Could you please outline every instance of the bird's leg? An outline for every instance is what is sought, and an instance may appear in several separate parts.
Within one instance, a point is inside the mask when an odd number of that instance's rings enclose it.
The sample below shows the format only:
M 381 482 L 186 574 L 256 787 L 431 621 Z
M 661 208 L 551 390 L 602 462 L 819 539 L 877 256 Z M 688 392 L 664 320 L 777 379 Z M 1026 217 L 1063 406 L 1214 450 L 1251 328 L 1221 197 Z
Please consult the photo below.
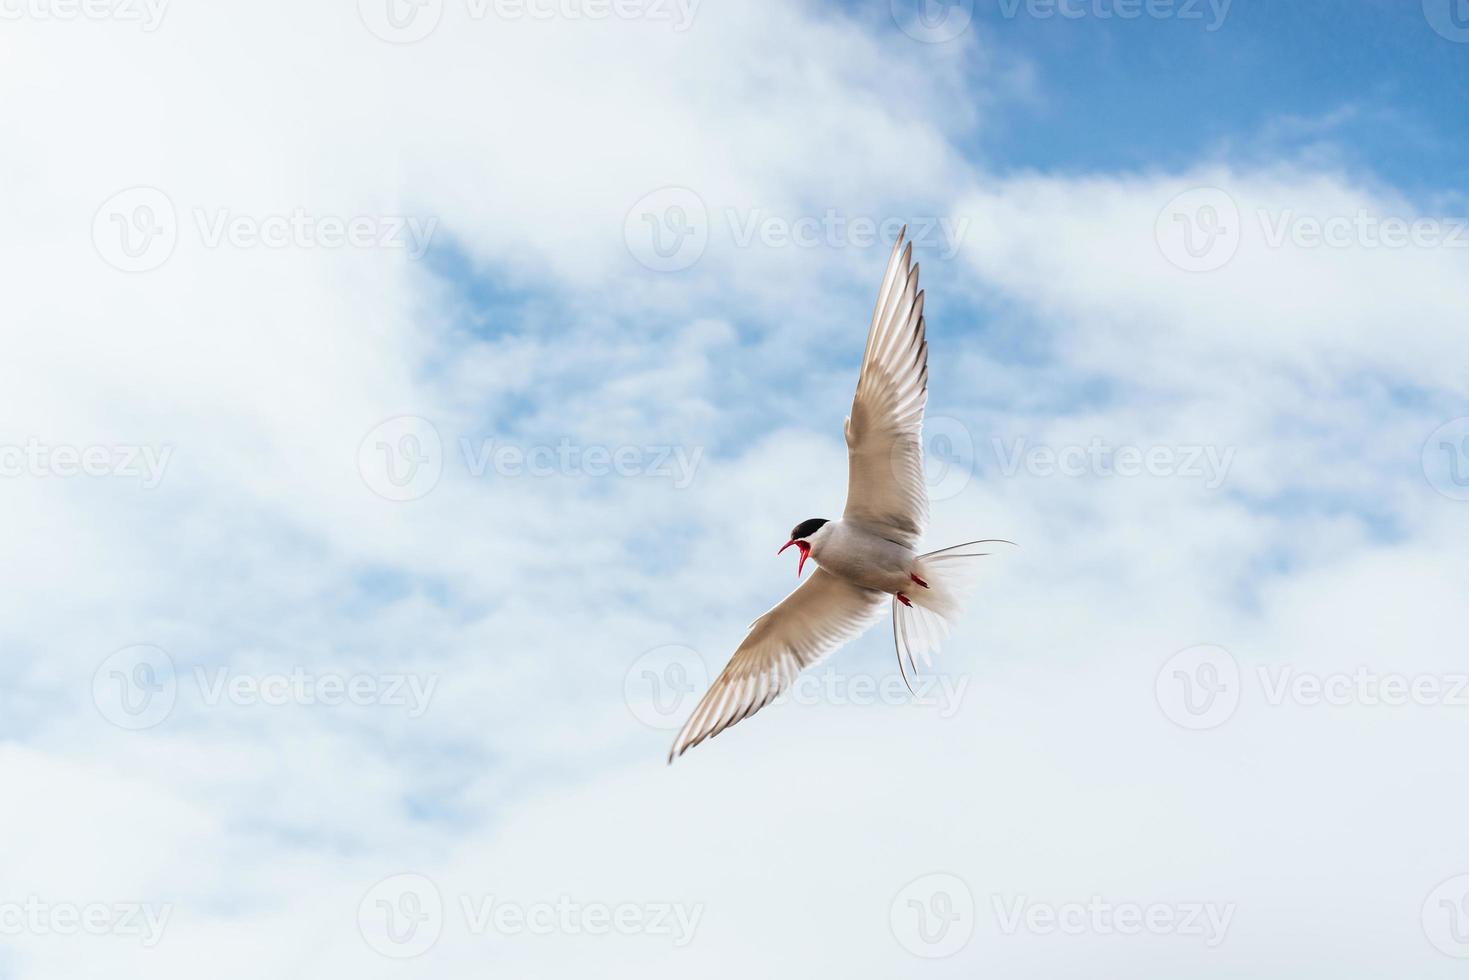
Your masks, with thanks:
M 897 599 L 906 606 L 911 607 L 913 602 L 903 593 L 899 592 L 895 594 Z
M 914 573 L 910 573 L 911 580 L 918 585 L 924 588 L 929 588 L 928 583 Z

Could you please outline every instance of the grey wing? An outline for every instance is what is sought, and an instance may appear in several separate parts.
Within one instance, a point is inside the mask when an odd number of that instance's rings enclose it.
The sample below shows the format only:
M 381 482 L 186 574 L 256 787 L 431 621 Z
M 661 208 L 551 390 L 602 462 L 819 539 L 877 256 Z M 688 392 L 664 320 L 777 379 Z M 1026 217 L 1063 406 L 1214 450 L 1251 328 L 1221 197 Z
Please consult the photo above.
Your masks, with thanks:
M 725 668 L 710 687 L 674 741 L 669 754 L 669 762 L 688 749 L 757 712 L 787 688 L 799 672 L 865 631 L 881 613 L 886 594 L 856 586 L 820 568 L 809 578 L 755 622 Z
M 923 465 L 922 423 L 927 397 L 927 348 L 923 315 L 924 295 L 918 287 L 918 265 L 911 263 L 911 243 L 905 245 L 901 233 L 891 255 L 878 296 L 851 411 L 844 428 L 849 452 L 849 485 L 844 517 L 914 549 L 928 524 L 929 510 Z

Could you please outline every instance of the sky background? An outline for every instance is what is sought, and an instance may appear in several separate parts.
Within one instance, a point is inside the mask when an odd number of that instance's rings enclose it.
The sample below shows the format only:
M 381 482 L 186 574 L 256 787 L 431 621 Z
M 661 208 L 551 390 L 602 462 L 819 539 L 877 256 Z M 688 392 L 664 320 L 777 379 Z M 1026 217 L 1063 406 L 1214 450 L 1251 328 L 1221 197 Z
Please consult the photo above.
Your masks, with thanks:
M 4 612 L 0 634 L 0 977 L 242 978 L 885 976 L 1451 977 L 1469 956 L 1469 839 L 1464 832 L 1469 676 L 1460 630 L 1469 579 L 1469 331 L 1469 7 L 1460 0 L 816 2 L 763 0 L 333 0 L 327 3 L 9 0 L 2 14 L 0 458 Z M 800 519 L 840 514 L 847 475 L 841 428 L 891 238 L 907 223 L 928 293 L 931 548 L 991 536 L 1011 539 L 915 697 L 901 688 L 886 623 L 813 670 L 788 698 L 666 767 L 672 735 L 754 618 L 795 585 L 793 556 L 773 554 Z

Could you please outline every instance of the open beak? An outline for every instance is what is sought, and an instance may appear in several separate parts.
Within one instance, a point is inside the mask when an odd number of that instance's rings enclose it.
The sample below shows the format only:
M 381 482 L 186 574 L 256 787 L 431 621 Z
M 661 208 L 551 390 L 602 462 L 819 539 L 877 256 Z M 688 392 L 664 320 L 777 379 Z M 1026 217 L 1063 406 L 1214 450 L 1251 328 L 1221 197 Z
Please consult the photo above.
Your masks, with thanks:
M 800 559 L 798 565 L 798 577 L 800 576 L 805 562 L 810 555 L 811 546 L 807 541 L 793 539 L 789 541 L 778 550 L 777 554 L 783 553 L 788 548 L 794 545 L 800 550 Z

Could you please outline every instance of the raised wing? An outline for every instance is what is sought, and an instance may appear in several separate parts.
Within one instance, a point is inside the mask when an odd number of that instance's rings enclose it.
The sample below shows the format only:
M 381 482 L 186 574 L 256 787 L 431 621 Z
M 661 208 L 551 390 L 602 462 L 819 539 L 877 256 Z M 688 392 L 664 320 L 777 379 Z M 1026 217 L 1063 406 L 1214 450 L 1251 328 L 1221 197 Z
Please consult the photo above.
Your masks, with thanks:
M 669 763 L 683 752 L 760 710 L 786 689 L 799 672 L 865 631 L 881 613 L 885 593 L 858 587 L 818 567 L 814 574 L 755 622 L 725 668 L 710 687 L 674 741 L 669 754 Z
M 904 231 L 895 244 L 878 295 L 851 412 L 844 425 L 849 454 L 849 485 L 844 517 L 910 548 L 915 548 L 926 527 L 929 513 L 923 466 L 922 423 L 927 396 L 927 349 L 923 314 L 924 294 L 918 287 L 918 266 L 911 263 L 911 243 L 904 245 Z

